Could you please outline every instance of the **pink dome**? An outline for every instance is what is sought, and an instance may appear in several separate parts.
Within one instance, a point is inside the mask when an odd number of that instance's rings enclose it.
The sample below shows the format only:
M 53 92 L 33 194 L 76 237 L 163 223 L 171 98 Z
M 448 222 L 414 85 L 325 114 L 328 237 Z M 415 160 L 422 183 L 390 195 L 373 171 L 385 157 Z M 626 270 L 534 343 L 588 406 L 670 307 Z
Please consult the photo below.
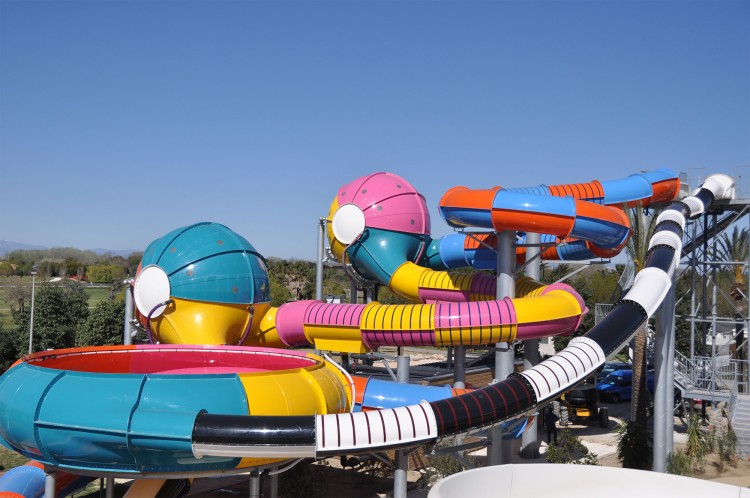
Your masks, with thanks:
M 359 178 L 340 188 L 337 195 L 338 207 L 348 204 L 355 204 L 364 214 L 366 227 L 409 233 L 430 234 L 430 218 L 424 197 L 409 183 L 398 175 L 385 172 L 380 172 Z

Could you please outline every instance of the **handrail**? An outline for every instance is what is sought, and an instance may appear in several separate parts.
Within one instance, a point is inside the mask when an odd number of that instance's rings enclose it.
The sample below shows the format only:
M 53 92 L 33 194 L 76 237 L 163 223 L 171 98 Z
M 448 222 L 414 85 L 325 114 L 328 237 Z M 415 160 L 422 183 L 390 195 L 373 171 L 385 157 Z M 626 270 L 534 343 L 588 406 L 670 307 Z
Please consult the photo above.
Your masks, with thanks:
M 681 385 L 685 392 L 698 391 L 706 392 L 710 394 L 719 394 L 735 398 L 739 393 L 748 392 L 747 383 L 743 377 L 743 361 L 734 359 L 697 356 L 691 359 L 676 351 L 674 364 L 675 382 Z

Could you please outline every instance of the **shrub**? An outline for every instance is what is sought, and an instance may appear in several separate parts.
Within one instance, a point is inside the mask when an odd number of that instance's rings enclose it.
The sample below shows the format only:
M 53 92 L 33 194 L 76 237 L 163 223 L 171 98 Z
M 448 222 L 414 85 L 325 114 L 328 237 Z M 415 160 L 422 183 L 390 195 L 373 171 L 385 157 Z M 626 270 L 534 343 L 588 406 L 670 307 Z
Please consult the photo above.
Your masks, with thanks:
M 652 451 L 648 444 L 648 433 L 647 429 L 636 422 L 631 420 L 627 420 L 622 422 L 618 428 L 618 434 L 617 457 L 622 464 L 624 468 L 628 468 L 646 470 L 650 470 L 652 463 Z
M 546 453 L 546 459 L 548 463 L 566 463 L 589 465 L 598 465 L 597 455 L 589 451 L 583 444 L 577 436 L 576 436 L 568 429 L 563 428 L 559 430 L 557 441 L 557 445 L 548 445 Z
M 679 449 L 674 452 L 670 453 L 667 458 L 667 473 L 682 476 L 692 476 L 692 471 L 693 459 L 683 450 Z
M 703 424 L 699 414 L 692 414 L 688 422 L 687 435 L 687 453 L 691 458 L 700 459 L 704 457 L 709 450 L 710 442 L 708 437 L 702 426 Z

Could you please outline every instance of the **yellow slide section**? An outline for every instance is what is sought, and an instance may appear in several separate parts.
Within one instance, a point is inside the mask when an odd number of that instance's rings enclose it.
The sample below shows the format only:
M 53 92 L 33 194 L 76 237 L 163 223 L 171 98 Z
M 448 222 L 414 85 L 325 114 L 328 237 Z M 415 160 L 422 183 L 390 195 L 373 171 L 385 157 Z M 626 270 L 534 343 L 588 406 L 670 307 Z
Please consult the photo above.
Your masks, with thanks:
M 460 299 L 473 301 L 490 300 L 495 299 L 495 294 L 475 290 L 471 287 L 475 279 L 488 275 L 473 273 L 438 271 L 419 266 L 411 262 L 405 262 L 395 271 L 389 283 L 389 288 L 400 296 L 412 301 L 419 302 L 424 301 L 419 291 L 443 291 L 464 293 L 468 295 L 468 299 Z

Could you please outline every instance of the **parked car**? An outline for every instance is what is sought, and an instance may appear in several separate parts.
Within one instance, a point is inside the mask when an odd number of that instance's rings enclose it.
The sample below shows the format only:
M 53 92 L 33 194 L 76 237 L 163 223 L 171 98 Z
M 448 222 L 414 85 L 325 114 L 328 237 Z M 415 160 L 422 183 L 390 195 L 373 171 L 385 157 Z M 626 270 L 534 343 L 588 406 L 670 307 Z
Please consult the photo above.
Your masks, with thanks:
M 615 371 L 628 369 L 632 369 L 632 365 L 630 363 L 622 362 L 606 362 L 600 371 L 597 372 L 596 379 L 597 382 L 601 382 L 606 376 Z
M 614 370 L 598 383 L 596 388 L 601 399 L 615 404 L 621 400 L 629 400 L 632 396 L 632 369 Z M 647 372 L 647 389 L 651 394 L 654 390 L 654 373 L 652 369 Z

